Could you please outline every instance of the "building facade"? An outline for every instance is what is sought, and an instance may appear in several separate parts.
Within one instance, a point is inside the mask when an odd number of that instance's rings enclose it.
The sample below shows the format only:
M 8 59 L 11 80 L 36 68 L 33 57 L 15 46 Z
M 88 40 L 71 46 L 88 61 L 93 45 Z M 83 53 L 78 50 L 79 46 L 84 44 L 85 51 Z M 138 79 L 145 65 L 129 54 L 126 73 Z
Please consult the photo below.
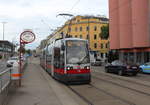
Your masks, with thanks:
M 150 1 L 148 0 L 109 0 L 109 11 L 110 21 L 109 19 L 110 27 L 110 49 L 113 50 L 118 51 L 119 53 L 119 59 L 129 62 L 140 63 L 149 62 L 150 60 Z
M 3 40 L 0 40 L 0 57 L 2 60 L 2 57 L 6 59 L 13 55 L 14 54 L 15 44 L 14 46 L 11 42 Z
M 104 59 L 102 60 L 106 59 L 106 56 L 109 50 L 109 41 L 105 39 L 102 39 L 101 36 L 101 27 L 104 26 L 108 25 L 108 19 L 103 17 L 89 16 L 76 16 L 69 20 L 61 27 L 55 32 L 54 31 L 53 36 L 58 37 L 72 37 L 86 39 L 89 41 L 89 47 L 92 53 L 96 54 L 96 56 L 100 59 Z

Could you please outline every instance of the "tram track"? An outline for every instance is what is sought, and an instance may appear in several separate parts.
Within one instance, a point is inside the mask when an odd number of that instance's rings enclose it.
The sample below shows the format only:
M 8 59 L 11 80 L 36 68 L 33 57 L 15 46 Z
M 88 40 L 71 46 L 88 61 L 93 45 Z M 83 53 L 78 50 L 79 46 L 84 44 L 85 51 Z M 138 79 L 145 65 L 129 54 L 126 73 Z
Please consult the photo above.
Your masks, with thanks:
M 95 105 L 93 103 L 84 96 L 82 95 L 70 86 L 67 86 L 70 90 L 78 96 L 85 102 L 89 105 Z
M 135 77 L 136 80 L 140 80 L 148 82 L 150 81 L 150 74 L 139 73 L 137 77 Z
M 98 73 L 97 74 L 109 77 L 113 79 L 118 79 L 122 81 L 133 83 L 141 86 L 141 85 L 146 87 L 150 88 L 150 85 L 145 84 L 138 82 L 125 79 L 123 79 L 119 77 L 120 78 L 106 74 L 98 72 L 93 72 L 94 74 Z
M 101 89 L 92 84 L 88 84 L 87 86 L 91 86 L 90 87 L 97 90 L 98 92 L 99 90 L 99 94 L 103 93 L 115 99 L 116 100 L 118 100 L 126 104 L 127 105 L 137 105 L 135 103 L 131 102 L 120 97 L 108 92 L 109 91 L 107 91 L 103 89 Z M 67 86 L 70 90 L 82 99 L 89 105 L 94 105 L 94 103 L 92 103 L 90 99 L 89 99 L 85 96 L 84 96 L 78 92 L 79 91 L 75 89 L 71 86 Z M 97 105 L 97 104 L 96 103 L 96 105 Z
M 132 88 L 128 87 L 124 85 L 122 85 L 118 83 L 108 80 L 101 78 L 100 76 L 98 77 L 95 75 L 93 75 L 93 78 L 98 80 L 112 84 L 118 86 L 122 88 L 128 89 L 135 92 L 148 96 L 150 96 L 150 93 L 145 92 Z M 150 88 L 149 85 L 148 87 Z
M 101 92 L 102 92 L 118 100 L 122 101 L 122 102 L 127 104 L 130 105 L 137 105 L 133 103 L 124 99 L 110 93 L 104 90 L 97 87 L 92 84 L 88 84 L 93 87 Z

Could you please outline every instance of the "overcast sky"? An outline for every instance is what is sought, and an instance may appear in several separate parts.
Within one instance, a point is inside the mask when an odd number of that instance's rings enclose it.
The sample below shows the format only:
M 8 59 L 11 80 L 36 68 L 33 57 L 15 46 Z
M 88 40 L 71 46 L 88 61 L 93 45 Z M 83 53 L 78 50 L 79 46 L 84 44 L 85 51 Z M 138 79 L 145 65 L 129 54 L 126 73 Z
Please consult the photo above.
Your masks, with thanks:
M 42 39 L 44 39 L 51 33 L 52 33 L 51 29 L 55 29 L 60 26 L 64 24 L 64 22 L 68 19 L 60 16 L 56 17 L 59 13 L 68 13 L 76 15 L 104 15 L 108 17 L 108 0 L 0 0 L 0 22 L 7 22 L 5 25 L 5 40 L 13 41 L 14 42 L 18 42 L 19 37 L 21 32 L 25 29 L 32 29 L 33 31 L 36 35 L 36 40 L 31 44 L 26 45 L 27 47 L 32 49 L 37 47 Z M 3 30 L 2 23 L 0 23 L 0 40 L 4 39 L 3 38 Z

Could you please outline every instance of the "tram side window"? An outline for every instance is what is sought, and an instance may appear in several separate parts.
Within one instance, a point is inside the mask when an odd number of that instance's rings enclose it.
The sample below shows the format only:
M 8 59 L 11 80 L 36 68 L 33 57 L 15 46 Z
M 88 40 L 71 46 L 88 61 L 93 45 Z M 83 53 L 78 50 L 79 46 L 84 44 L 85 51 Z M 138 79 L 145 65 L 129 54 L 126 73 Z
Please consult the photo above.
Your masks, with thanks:
M 60 53 L 60 68 L 62 68 L 63 70 L 64 66 L 64 60 L 65 62 L 64 57 L 64 49 L 63 51 L 60 45 L 60 50 L 61 48 Z M 61 42 L 61 44 L 62 44 L 62 43 Z
M 57 68 L 64 68 L 64 51 L 61 50 L 61 45 L 62 43 L 60 39 L 59 42 L 58 40 L 55 44 L 54 51 L 54 67 Z
M 52 58 L 52 54 L 51 51 L 52 53 L 51 49 L 52 50 L 51 46 L 52 48 L 51 44 L 48 48 L 47 61 L 50 62 L 51 62 Z
M 59 41 L 56 41 L 54 48 L 54 67 L 56 68 L 60 68 L 60 52 Z

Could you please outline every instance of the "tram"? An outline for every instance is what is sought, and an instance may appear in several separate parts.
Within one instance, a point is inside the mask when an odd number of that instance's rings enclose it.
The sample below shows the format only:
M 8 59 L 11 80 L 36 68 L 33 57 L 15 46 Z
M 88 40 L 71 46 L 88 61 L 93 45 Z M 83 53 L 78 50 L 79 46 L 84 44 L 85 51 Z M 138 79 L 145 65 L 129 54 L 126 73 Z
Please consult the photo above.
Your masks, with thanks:
M 41 55 L 40 56 L 40 64 L 43 69 L 46 69 L 46 50 L 48 49 L 44 48 L 42 51 Z
M 63 82 L 68 83 L 73 82 L 90 83 L 91 79 L 90 66 L 90 58 L 89 53 L 88 44 L 87 40 L 76 38 L 66 38 L 62 39 L 56 40 L 55 41 L 48 45 L 47 46 L 43 53 L 44 58 L 40 60 L 46 60 L 44 61 L 40 61 L 46 63 L 44 68 L 45 68 L 48 73 L 54 78 Z M 44 63 L 40 64 L 43 65 L 44 65 Z

